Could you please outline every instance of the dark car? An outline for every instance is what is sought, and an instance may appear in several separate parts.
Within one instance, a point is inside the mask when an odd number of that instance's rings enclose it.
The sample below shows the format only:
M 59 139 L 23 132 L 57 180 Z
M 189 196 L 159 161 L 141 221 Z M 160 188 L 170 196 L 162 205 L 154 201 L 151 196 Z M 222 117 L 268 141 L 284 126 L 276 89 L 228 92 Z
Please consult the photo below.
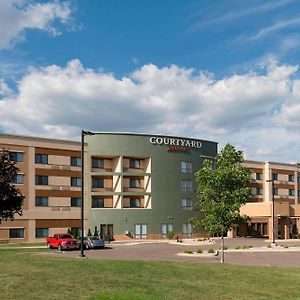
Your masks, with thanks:
M 105 243 L 103 239 L 96 237 L 84 237 L 84 248 L 87 249 L 92 249 L 99 248 L 103 249 L 105 247 Z M 79 243 L 79 247 L 81 247 L 81 240 L 79 240 L 78 243 Z

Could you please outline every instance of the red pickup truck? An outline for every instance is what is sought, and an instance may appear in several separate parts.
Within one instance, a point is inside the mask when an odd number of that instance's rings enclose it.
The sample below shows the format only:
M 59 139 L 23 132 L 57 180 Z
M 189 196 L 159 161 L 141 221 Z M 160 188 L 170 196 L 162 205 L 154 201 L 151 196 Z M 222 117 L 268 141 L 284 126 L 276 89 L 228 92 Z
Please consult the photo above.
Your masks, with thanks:
M 79 247 L 78 241 L 75 239 L 69 234 L 61 233 L 57 233 L 59 234 L 54 234 L 53 237 L 50 237 L 46 238 L 46 240 L 47 248 L 51 249 L 52 248 L 58 248 L 58 250 L 71 249 L 78 249 Z

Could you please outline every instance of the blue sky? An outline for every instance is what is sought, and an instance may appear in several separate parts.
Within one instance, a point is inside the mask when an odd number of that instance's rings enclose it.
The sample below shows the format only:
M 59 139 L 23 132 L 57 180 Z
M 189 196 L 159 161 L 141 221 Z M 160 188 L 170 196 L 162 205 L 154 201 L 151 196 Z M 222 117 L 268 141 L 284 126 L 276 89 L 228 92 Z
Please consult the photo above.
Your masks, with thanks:
M 0 0 L 0 127 L 2 132 L 73 139 L 78 139 L 82 128 L 93 130 L 146 132 L 189 136 L 218 141 L 221 147 L 229 141 L 244 151 L 248 159 L 295 162 L 299 160 L 299 142 L 300 84 L 298 67 L 300 52 L 300 3 L 295 0 L 249 1 L 217 0 L 187 1 L 171 0 L 157 1 L 125 0 L 113 1 L 86 1 L 82 0 L 60 1 Z

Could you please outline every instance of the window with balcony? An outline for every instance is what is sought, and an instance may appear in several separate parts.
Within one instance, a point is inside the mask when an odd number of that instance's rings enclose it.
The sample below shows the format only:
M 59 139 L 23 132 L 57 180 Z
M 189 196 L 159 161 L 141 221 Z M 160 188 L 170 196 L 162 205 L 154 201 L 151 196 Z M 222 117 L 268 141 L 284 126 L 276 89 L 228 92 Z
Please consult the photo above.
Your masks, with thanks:
M 181 199 L 181 207 L 182 209 L 191 210 L 192 208 L 192 199 L 187 199 L 183 198 L 185 199 Z
M 278 180 L 278 174 L 277 173 L 273 173 L 272 176 L 272 180 Z
M 35 234 L 36 238 L 45 238 L 49 236 L 49 229 L 47 228 L 36 228 L 36 232 Z
M 71 157 L 71 164 L 70 162 L 71 166 L 81 166 L 81 158 L 79 157 Z
M 289 196 L 295 196 L 295 190 L 293 189 L 289 189 Z
M 48 206 L 48 197 L 36 197 L 35 202 L 35 206 L 39 206 L 46 207 Z
M 92 198 L 92 208 L 104 208 L 104 198 Z
M 92 178 L 92 188 L 104 188 L 104 179 L 102 178 Z
M 98 158 L 92 158 L 92 168 L 104 168 L 104 159 Z
M 17 238 L 24 238 L 24 228 L 12 228 L 10 229 L 9 230 L 9 237 L 10 239 Z
M 71 198 L 71 207 L 81 207 L 81 198 Z
M 71 177 L 71 186 L 76 187 L 81 187 L 81 178 L 79 177 Z
M 13 179 L 12 183 L 15 184 L 23 184 L 24 182 L 24 174 L 17 174 L 15 178 Z
M 186 192 L 193 192 L 193 185 L 192 180 L 182 180 L 181 183 L 181 191 Z
M 35 157 L 35 163 L 38 164 L 48 164 L 48 155 L 44 154 L 36 154 Z
M 192 162 L 188 161 L 181 161 L 181 172 L 184 173 L 192 173 Z
M 256 173 L 256 180 L 262 180 L 263 179 L 262 176 L 264 174 L 260 173 Z
M 294 175 L 288 175 L 288 181 L 290 182 L 294 182 Z
M 130 178 L 130 188 L 138 188 L 142 187 L 140 185 L 140 179 Z
M 137 198 L 131 198 L 130 201 L 130 207 L 133 208 L 140 208 L 141 206 L 141 199 Z
M 262 189 L 260 188 L 256 188 L 255 191 L 255 195 L 262 195 Z
M 48 185 L 48 176 L 42 176 L 36 175 L 35 180 L 36 185 Z
M 15 162 L 23 162 L 24 160 L 24 153 L 20 152 L 16 152 L 10 151 L 9 154 L 10 160 L 14 161 Z
M 137 159 L 130 159 L 129 163 L 129 167 L 132 168 L 137 169 L 141 168 L 141 161 Z

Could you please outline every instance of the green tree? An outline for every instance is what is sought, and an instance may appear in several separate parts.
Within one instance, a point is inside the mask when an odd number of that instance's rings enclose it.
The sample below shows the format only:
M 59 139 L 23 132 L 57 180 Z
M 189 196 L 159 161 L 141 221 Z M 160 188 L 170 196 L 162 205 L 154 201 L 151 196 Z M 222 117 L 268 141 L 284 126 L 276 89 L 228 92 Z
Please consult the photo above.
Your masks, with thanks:
M 89 227 L 88 232 L 88 237 L 92 236 L 91 229 Z
M 20 191 L 13 183 L 16 177 L 19 170 L 15 165 L 15 162 L 10 159 L 9 151 L 5 149 L 0 149 L 0 224 L 2 219 L 6 220 L 11 219 L 9 220 L 14 220 L 15 214 L 22 215 L 22 206 L 24 199 L 24 197 Z
M 99 235 L 98 231 L 97 226 L 95 226 L 94 235 L 94 237 L 97 237 Z
M 248 220 L 248 216 L 241 216 L 239 212 L 241 206 L 246 203 L 247 199 L 251 196 L 251 189 L 245 186 L 251 181 L 251 174 L 250 170 L 243 166 L 244 159 L 242 151 L 237 151 L 233 145 L 227 144 L 221 151 L 214 160 L 205 160 L 202 168 L 196 174 L 196 181 L 198 185 L 197 196 L 197 204 L 204 213 L 203 219 L 193 219 L 192 221 L 194 226 L 199 226 L 203 227 L 212 234 L 221 234 L 221 263 L 224 263 L 224 234 L 237 226 L 239 222 Z

